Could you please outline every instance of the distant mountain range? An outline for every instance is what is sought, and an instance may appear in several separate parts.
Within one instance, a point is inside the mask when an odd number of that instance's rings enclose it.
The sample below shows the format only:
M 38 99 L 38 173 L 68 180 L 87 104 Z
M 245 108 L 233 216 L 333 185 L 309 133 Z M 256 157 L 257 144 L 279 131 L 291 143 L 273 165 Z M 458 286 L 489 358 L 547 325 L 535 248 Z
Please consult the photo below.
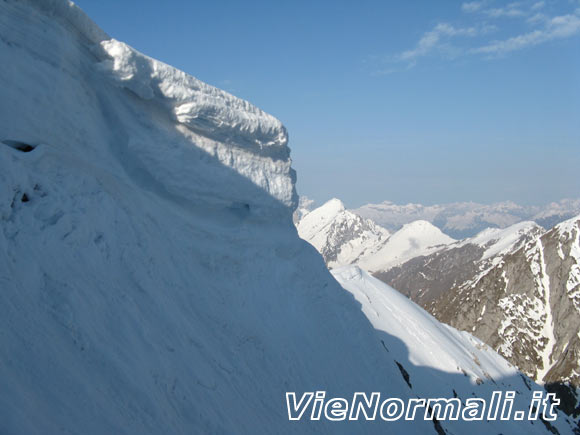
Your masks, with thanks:
M 461 202 L 426 206 L 419 204 L 398 205 L 388 201 L 377 204 L 368 204 L 352 211 L 362 217 L 368 218 L 390 231 L 396 231 L 406 224 L 418 220 L 427 220 L 453 238 L 460 239 L 473 236 L 488 227 L 505 228 L 519 222 L 529 220 L 533 221 L 547 229 L 562 221 L 580 214 L 580 199 L 565 199 L 542 206 L 522 206 L 510 201 L 502 202 L 488 205 L 471 202 Z

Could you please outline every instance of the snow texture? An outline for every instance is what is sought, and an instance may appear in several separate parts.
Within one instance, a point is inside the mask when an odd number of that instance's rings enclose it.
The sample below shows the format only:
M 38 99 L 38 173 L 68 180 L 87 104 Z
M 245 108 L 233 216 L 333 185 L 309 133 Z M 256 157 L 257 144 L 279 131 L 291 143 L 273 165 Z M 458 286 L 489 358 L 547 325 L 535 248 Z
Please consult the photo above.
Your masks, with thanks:
M 427 221 L 419 220 L 405 225 L 398 231 L 392 235 L 382 247 L 372 254 L 361 260 L 358 264 L 364 269 L 372 272 L 385 271 L 393 267 L 401 264 L 417 256 L 428 255 L 442 249 L 456 241 L 442 232 L 436 227 Z
M 1 0 L 0 9 L 0 259 L 0 434 L 10 434 L 311 433 L 426 433 L 434 430 L 433 421 L 379 423 L 288 422 L 284 392 L 326 390 L 329 395 L 351 397 L 355 391 L 376 391 L 405 400 L 418 394 L 407 385 L 386 347 L 397 350 L 397 362 L 408 369 L 421 394 L 452 395 L 453 385 L 466 398 L 468 381 L 473 394 L 484 396 L 496 383 L 522 391 L 521 401 L 530 395 L 521 377 L 508 370 L 496 354 L 480 353 L 494 381 L 479 389 L 471 384 L 471 374 L 483 373 L 470 364 L 467 378 L 438 366 L 412 368 L 401 340 L 373 328 L 354 299 L 337 284 L 314 249 L 298 238 L 291 221 L 296 196 L 285 129 L 278 121 L 251 105 L 145 56 L 106 35 L 71 2 L 63 0 Z M 546 433 L 545 426 L 523 422 L 452 425 L 457 433 L 521 432 Z M 562 434 L 567 430 L 562 418 L 556 423 Z

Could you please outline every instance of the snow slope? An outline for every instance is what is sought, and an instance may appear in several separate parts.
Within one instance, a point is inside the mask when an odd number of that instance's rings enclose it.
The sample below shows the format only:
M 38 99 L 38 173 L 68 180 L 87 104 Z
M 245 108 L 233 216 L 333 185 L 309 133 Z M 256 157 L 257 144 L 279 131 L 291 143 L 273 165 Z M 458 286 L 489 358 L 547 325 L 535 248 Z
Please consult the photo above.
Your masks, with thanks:
M 413 365 L 435 368 L 444 372 L 463 374 L 462 368 L 474 382 L 478 378 L 501 378 L 519 374 L 517 370 L 482 342 L 466 332 L 461 332 L 447 325 L 441 323 L 431 315 L 397 291 L 356 266 L 333 269 L 332 274 L 346 290 L 350 291 L 361 304 L 364 312 L 376 329 L 381 330 L 401 340 L 408 347 L 409 359 Z
M 486 248 L 480 260 L 485 260 L 503 253 L 507 253 L 520 247 L 517 243 L 522 240 L 522 236 L 535 234 L 536 235 L 543 233 L 543 229 L 535 223 L 530 221 L 525 221 L 510 226 L 503 229 L 493 228 L 489 228 L 479 233 L 475 236 L 464 240 L 457 244 L 457 246 L 463 246 L 470 244 Z
M 315 425 L 289 425 L 284 393 L 322 387 L 337 394 L 376 388 L 400 389 L 380 368 L 384 353 L 358 308 L 329 275 L 319 255 L 297 236 L 291 220 L 295 191 L 284 127 L 276 120 L 247 103 L 144 56 L 104 35 L 79 9 L 67 1 L 22 0 L 0 2 L 0 159 L 0 433 L 154 434 L 165 433 L 285 433 L 299 427 L 302 432 L 353 432 L 356 424 L 337 429 L 322 422 Z M 344 359 L 344 348 L 354 355 Z M 416 434 L 427 425 L 417 424 Z
M 352 397 L 354 391 L 379 391 L 404 399 L 415 397 L 385 347 L 401 343 L 374 330 L 352 297 L 337 284 L 314 249 L 298 238 L 291 217 L 296 198 L 286 133 L 280 122 L 247 103 L 147 57 L 108 36 L 67 0 L 2 0 L 0 4 L 0 224 L 0 434 L 321 433 L 432 433 L 433 421 L 371 423 L 289 422 L 284 393 L 323 390 L 334 396 Z M 464 378 L 432 368 L 427 388 L 454 385 Z M 504 433 L 517 433 L 523 423 L 531 433 L 546 433 L 545 426 L 510 421 L 502 426 Z M 489 424 L 469 424 L 471 433 L 488 433 Z M 562 419 L 557 422 L 562 434 L 567 429 Z M 411 366 L 400 353 L 400 364 Z
M 442 249 L 456 241 L 443 233 L 436 227 L 428 222 L 423 220 L 419 220 L 405 225 L 388 239 L 386 243 L 377 250 L 359 261 L 358 265 L 364 269 L 372 272 L 385 271 L 418 256 L 427 255 Z
M 361 306 L 363 311 L 377 330 L 387 334 L 384 341 L 385 349 L 396 362 L 407 358 L 411 364 L 404 366 L 414 393 L 419 397 L 432 397 L 455 396 L 461 399 L 468 397 L 489 397 L 494 390 L 512 389 L 517 391 L 514 407 L 525 410 L 529 404 L 531 380 L 523 375 L 513 366 L 480 340 L 467 333 L 441 323 L 428 313 L 397 291 L 355 266 L 350 266 L 332 270 L 333 275 L 345 289 L 352 293 Z M 519 428 L 508 428 L 496 422 L 488 422 L 488 433 L 525 433 L 538 428 L 522 422 Z M 445 429 L 455 433 L 469 433 L 474 429 L 467 422 L 447 422 Z M 447 380 L 443 373 L 450 374 Z M 438 373 L 433 373 L 431 369 L 436 369 Z

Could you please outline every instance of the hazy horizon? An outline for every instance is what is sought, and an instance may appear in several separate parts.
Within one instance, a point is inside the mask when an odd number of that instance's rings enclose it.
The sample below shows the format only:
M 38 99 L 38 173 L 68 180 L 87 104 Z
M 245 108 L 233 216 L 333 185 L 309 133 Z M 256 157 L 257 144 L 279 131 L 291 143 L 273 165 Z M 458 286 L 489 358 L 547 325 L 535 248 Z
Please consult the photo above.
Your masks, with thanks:
M 347 209 L 355 209 L 365 205 L 374 204 L 379 204 L 388 202 L 398 206 L 419 205 L 427 207 L 436 206 L 446 206 L 454 204 L 465 204 L 470 203 L 485 206 L 492 206 L 510 202 L 523 207 L 545 207 L 552 204 L 557 204 L 566 201 L 580 201 L 580 195 L 577 197 L 562 198 L 558 200 L 536 203 L 526 203 L 509 200 L 484 202 L 480 201 L 473 201 L 467 200 L 463 201 L 433 202 L 425 202 L 411 201 L 401 202 L 388 199 L 376 201 L 359 203 L 357 202 L 354 203 L 346 201 L 339 196 L 332 196 L 319 201 L 307 195 L 300 195 L 298 196 L 314 201 L 315 208 L 333 199 L 338 199 L 344 204 Z

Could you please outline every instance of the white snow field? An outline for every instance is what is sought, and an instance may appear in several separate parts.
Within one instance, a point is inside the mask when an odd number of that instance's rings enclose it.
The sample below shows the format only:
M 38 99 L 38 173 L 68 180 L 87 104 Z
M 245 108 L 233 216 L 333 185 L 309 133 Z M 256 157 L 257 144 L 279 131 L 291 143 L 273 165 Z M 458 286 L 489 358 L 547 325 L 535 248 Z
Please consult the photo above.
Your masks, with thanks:
M 457 241 L 448 236 L 436 227 L 427 221 L 423 220 L 419 220 L 405 225 L 391 236 L 382 247 L 375 252 L 361 259 L 358 264 L 366 270 L 373 272 L 386 271 L 411 259 L 419 256 L 428 255 L 442 249 Z
M 290 216 L 297 203 L 286 132 L 280 122 L 250 104 L 141 54 L 106 35 L 71 2 L 64 0 L 1 0 L 0 5 L 0 321 L 0 434 L 48 434 L 347 433 L 437 433 L 433 421 L 359 422 L 289 421 L 284 393 L 326 390 L 329 396 L 352 397 L 354 392 L 380 392 L 387 397 L 413 398 L 427 393 L 452 398 L 454 389 L 461 395 L 485 395 L 495 386 L 518 390 L 518 403 L 532 397 L 521 376 L 492 353 L 471 349 L 494 380 L 472 381 L 483 372 L 467 360 L 471 340 L 422 317 L 419 330 L 432 337 L 400 336 L 365 317 L 358 302 L 333 279 L 316 250 L 298 237 Z M 540 422 L 441 422 L 452 433 L 547 433 L 547 427 Z M 403 328 L 417 321 L 406 300 L 387 298 L 403 302 L 409 315 L 392 317 L 391 324 Z M 563 434 L 571 431 L 562 414 L 554 424 Z M 409 370 L 411 389 L 393 359 Z M 465 368 L 466 377 L 446 362 Z
M 494 228 L 489 228 L 480 232 L 476 236 L 463 240 L 456 245 L 461 246 L 468 244 L 472 244 L 486 248 L 482 256 L 482 260 L 494 257 L 503 253 L 508 253 L 514 250 L 518 247 L 517 243 L 523 235 L 531 234 L 536 234 L 540 235 L 544 230 L 537 224 L 531 221 L 525 221 L 510 226 L 504 229 Z

